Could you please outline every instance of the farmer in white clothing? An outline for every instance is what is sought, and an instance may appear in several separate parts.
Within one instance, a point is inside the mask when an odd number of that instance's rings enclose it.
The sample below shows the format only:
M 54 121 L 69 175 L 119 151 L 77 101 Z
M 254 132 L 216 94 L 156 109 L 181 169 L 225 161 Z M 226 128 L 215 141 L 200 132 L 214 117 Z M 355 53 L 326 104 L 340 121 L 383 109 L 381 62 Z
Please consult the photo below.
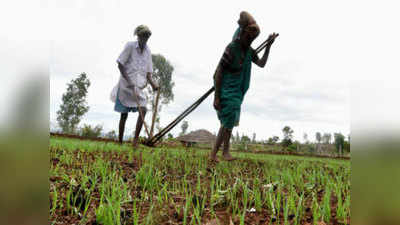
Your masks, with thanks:
M 133 145 L 135 149 L 138 145 L 138 138 L 143 125 L 143 121 L 146 114 L 147 95 L 144 93 L 144 89 L 149 81 L 154 91 L 159 89 L 158 85 L 154 83 L 151 77 L 153 71 L 152 58 L 150 50 L 146 44 L 151 34 L 151 32 L 148 27 L 144 25 L 140 25 L 135 30 L 134 35 L 137 35 L 139 41 L 128 42 L 117 60 L 119 70 L 121 75 L 118 83 L 114 88 L 111 95 L 111 100 L 115 102 L 114 110 L 122 114 L 121 115 L 119 125 L 119 142 L 122 143 L 126 121 L 128 116 L 128 112 L 140 112 L 137 120 Z

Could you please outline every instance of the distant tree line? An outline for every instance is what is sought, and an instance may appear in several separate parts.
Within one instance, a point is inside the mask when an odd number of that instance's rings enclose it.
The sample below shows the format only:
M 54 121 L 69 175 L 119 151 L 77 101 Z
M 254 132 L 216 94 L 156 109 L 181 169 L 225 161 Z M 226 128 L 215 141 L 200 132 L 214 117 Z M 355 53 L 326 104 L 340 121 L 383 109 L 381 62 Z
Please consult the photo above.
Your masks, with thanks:
M 346 152 L 350 152 L 350 135 L 347 136 L 347 141 L 345 136 L 339 132 L 332 135 L 331 133 L 326 133 L 316 132 L 315 137 L 316 142 L 310 141 L 308 134 L 304 132 L 303 137 L 304 140 L 302 144 L 298 141 L 294 141 L 294 130 L 289 126 L 283 126 L 282 133 L 283 137 L 281 141 L 279 137 L 275 135 L 264 140 L 258 141 L 256 139 L 256 135 L 254 132 L 252 140 L 246 134 L 239 135 L 239 132 L 232 136 L 232 143 L 238 145 L 240 150 L 244 150 L 248 149 L 247 144 L 258 144 L 275 146 L 281 146 L 284 150 L 289 151 L 299 151 L 300 148 L 304 150 L 304 149 L 309 153 L 316 154 L 321 154 L 324 149 L 327 149 L 327 146 L 334 146 L 338 154 L 342 155 Z

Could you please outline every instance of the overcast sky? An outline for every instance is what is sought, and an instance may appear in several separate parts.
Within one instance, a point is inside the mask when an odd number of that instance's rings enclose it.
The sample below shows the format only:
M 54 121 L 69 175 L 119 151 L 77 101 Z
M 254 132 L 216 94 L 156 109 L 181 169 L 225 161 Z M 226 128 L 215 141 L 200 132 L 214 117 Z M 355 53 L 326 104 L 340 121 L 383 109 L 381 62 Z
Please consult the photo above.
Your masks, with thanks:
M 340 132 L 347 136 L 350 131 L 350 102 L 348 61 L 344 61 L 344 51 L 349 45 L 346 41 L 345 31 L 351 29 L 346 16 L 348 12 L 333 1 L 246 1 L 110 1 L 103 0 L 88 1 L 69 0 L 71 1 L 53 1 L 49 3 L 53 10 L 51 16 L 57 22 L 51 23 L 52 36 L 50 59 L 50 121 L 54 126 L 62 95 L 66 88 L 66 83 L 75 78 L 82 72 L 86 72 L 91 82 L 88 98 L 90 109 L 80 124 L 102 124 L 105 131 L 118 130 L 119 114 L 113 111 L 113 104 L 109 99 L 110 92 L 119 79 L 119 72 L 115 61 L 127 41 L 137 40 L 133 35 L 134 28 L 142 23 L 148 25 L 153 34 L 148 42 L 151 51 L 165 56 L 175 68 L 173 75 L 175 100 L 161 111 L 161 125 L 165 126 L 203 94 L 213 85 L 212 76 L 225 47 L 229 43 L 236 28 L 240 11 L 245 10 L 252 14 L 261 28 L 261 33 L 251 46 L 256 47 L 273 32 L 281 33 L 272 47 L 266 67 L 262 69 L 253 64 L 250 87 L 243 102 L 240 125 L 233 130 L 250 136 L 256 132 L 258 141 L 276 135 L 282 137 L 282 128 L 287 125 L 292 128 L 296 139 L 303 140 L 303 133 L 308 133 L 309 139 L 314 140 L 316 132 Z M 215 133 L 219 127 L 219 122 L 212 106 L 213 97 L 211 96 L 186 118 L 189 123 L 189 131 L 203 128 Z M 137 114 L 129 114 L 126 133 L 131 133 L 135 126 Z M 181 131 L 180 124 L 171 131 L 175 135 Z

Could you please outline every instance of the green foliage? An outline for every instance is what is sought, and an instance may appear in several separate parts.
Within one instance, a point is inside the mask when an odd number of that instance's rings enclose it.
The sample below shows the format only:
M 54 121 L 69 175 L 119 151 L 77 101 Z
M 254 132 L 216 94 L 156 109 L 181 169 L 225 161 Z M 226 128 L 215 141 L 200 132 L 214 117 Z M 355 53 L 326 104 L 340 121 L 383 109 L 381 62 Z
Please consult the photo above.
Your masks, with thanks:
M 242 135 L 241 140 L 242 143 L 250 143 L 250 138 L 248 136 L 244 135 Z
M 320 143 L 322 139 L 321 133 L 320 132 L 316 132 L 316 139 L 318 143 Z
M 350 152 L 350 142 L 346 141 L 344 141 L 344 143 L 343 148 L 345 152 Z
M 161 94 L 160 97 L 162 104 L 167 104 L 173 101 L 174 97 L 173 90 L 172 90 L 175 84 L 172 80 L 172 74 L 174 69 L 172 65 L 170 63 L 163 55 L 159 54 L 154 54 L 152 55 L 153 67 L 153 73 L 152 77 L 157 84 L 159 85 Z M 155 99 L 155 94 L 149 86 L 149 92 Z
M 186 121 L 183 121 L 181 126 L 182 130 L 181 135 L 185 135 L 189 125 L 188 122 L 189 121 L 184 120 Z
M 314 154 L 316 151 L 315 145 L 313 144 L 307 144 L 303 147 L 305 147 L 307 153 L 312 154 Z
M 103 129 L 102 125 L 97 125 L 94 127 L 90 126 L 92 125 L 85 124 L 84 125 L 80 130 L 80 136 L 92 138 L 95 138 L 100 137 L 101 133 Z
M 49 221 L 68 224 L 67 220 L 82 224 L 92 221 L 98 224 L 166 224 L 172 222 L 178 224 L 205 224 L 221 210 L 237 224 L 258 224 L 251 215 L 270 215 L 271 220 L 264 224 L 319 224 L 323 221 L 329 225 L 335 220 L 342 224 L 349 224 L 350 215 L 350 161 L 306 157 L 259 154 L 239 152 L 231 152 L 241 160 L 212 164 L 207 158 L 208 151 L 182 151 L 182 148 L 149 148 L 143 146 L 133 152 L 130 145 L 119 145 L 115 143 L 52 137 L 49 145 L 50 171 L 50 208 Z M 78 184 L 87 198 L 84 211 L 77 202 L 77 192 L 73 191 Z M 337 203 L 332 205 L 331 199 Z
M 290 146 L 292 143 L 293 135 L 294 131 L 288 126 L 285 126 L 282 130 L 284 137 L 284 139 L 282 141 L 283 146 L 286 147 Z
M 63 133 L 75 133 L 77 127 L 83 115 L 88 112 L 89 108 L 86 101 L 86 98 L 90 84 L 90 82 L 87 77 L 86 73 L 81 73 L 78 78 L 71 80 L 71 82 L 67 84 L 67 91 L 63 94 L 62 99 L 62 103 L 59 110 L 57 112 L 57 121 Z
M 267 144 L 271 145 L 275 144 L 279 141 L 279 137 L 278 136 L 274 136 L 269 138 L 268 137 Z
M 336 150 L 340 153 L 338 154 L 343 154 L 344 146 L 344 144 L 345 140 L 344 142 L 345 136 L 343 134 L 339 133 L 335 133 L 334 135 L 335 143 Z
M 291 139 L 283 139 L 282 141 L 282 145 L 283 147 L 287 147 L 291 145 L 293 144 L 291 143 L 293 143 Z
M 308 138 L 308 137 L 307 133 L 304 133 L 303 135 L 304 143 L 307 144 L 309 143 Z
M 243 151 L 247 151 L 248 149 L 248 145 L 251 141 L 249 137 L 245 135 L 241 135 L 243 136 L 241 137 L 237 147 L 238 147 L 238 150 Z
M 239 142 L 238 146 L 237 144 L 237 149 L 240 151 L 247 151 L 248 149 L 248 143 L 246 142 Z
M 322 135 L 322 140 L 324 144 L 330 144 L 331 142 L 332 135 L 329 133 L 324 133 L 323 137 Z
M 115 130 L 111 130 L 113 131 L 109 131 L 109 132 L 105 134 L 105 137 L 109 139 L 116 140 L 117 139 L 117 135 Z
M 172 80 L 172 75 L 174 68 L 167 59 L 163 56 L 159 54 L 152 54 L 153 69 L 152 78 L 155 83 L 158 84 L 160 94 L 159 99 L 159 103 L 157 109 L 157 115 L 154 124 L 157 130 L 159 131 L 161 130 L 160 123 L 160 113 L 162 109 L 162 105 L 166 105 L 170 103 L 174 99 L 173 88 L 175 84 Z M 155 101 L 158 91 L 153 91 L 152 87 L 149 85 L 147 89 L 149 96 L 149 102 L 151 105 L 151 110 L 155 112 L 155 105 L 156 101 Z
M 291 144 L 287 147 L 287 151 L 292 152 L 296 152 L 297 150 L 297 144 Z

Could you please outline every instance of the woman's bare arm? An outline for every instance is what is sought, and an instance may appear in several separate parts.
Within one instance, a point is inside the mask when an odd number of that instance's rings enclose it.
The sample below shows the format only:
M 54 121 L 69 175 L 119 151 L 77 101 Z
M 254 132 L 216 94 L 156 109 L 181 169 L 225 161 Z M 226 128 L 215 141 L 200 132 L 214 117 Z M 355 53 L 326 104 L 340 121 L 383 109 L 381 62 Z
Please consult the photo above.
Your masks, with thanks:
M 256 54 L 253 59 L 253 62 L 257 65 L 262 68 L 264 68 L 268 59 L 269 53 L 270 53 L 270 49 L 275 40 L 275 38 L 279 36 L 279 34 L 275 33 L 271 33 L 268 38 L 266 47 L 263 55 L 261 59 L 258 57 L 256 53 L 253 54 Z

